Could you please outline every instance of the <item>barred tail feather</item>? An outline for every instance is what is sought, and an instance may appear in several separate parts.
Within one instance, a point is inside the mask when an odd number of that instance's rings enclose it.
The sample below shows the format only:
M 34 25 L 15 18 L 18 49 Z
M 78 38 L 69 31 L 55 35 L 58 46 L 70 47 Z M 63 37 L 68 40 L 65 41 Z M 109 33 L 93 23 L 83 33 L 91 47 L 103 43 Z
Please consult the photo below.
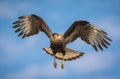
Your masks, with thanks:
M 84 53 L 82 52 L 80 52 L 67 48 L 65 49 L 66 53 L 64 57 L 64 58 L 65 61 L 70 60 L 68 61 L 72 60 L 76 60 L 75 59 L 80 57 L 83 56 Z M 55 55 L 56 58 L 62 60 L 63 56 L 64 55 L 60 52 L 57 52 Z M 53 56 L 53 53 L 51 48 L 43 48 L 43 50 L 47 52 L 49 54 Z

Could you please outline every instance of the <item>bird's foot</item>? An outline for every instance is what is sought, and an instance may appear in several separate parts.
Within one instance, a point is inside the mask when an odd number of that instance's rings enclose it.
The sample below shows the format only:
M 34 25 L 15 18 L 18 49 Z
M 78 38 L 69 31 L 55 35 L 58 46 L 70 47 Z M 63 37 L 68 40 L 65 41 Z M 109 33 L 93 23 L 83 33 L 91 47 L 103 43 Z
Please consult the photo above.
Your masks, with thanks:
M 53 65 L 54 63 L 54 68 L 57 68 L 57 65 L 55 55 L 54 57 L 54 61 Z
M 54 60 L 54 68 L 57 68 L 57 64 Z
M 64 57 L 63 57 L 61 65 L 61 68 L 64 69 Z
M 61 68 L 64 69 L 64 63 L 62 61 Z

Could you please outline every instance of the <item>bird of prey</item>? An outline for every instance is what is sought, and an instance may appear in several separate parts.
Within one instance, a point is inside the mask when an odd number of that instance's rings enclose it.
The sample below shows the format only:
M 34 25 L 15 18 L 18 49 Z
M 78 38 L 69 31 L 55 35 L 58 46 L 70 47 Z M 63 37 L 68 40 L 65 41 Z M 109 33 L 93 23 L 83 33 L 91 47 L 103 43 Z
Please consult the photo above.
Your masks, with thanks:
M 54 62 L 53 64 L 55 68 L 57 67 L 56 58 L 61 60 L 62 61 L 61 66 L 62 70 L 64 67 L 64 61 L 68 60 L 72 60 L 80 57 L 85 53 L 77 51 L 67 48 L 66 49 L 66 45 L 74 41 L 78 38 L 82 38 L 80 39 L 86 42 L 86 43 L 90 45 L 97 51 L 99 50 L 97 49 L 103 50 L 103 47 L 108 48 L 108 46 L 111 44 L 108 42 L 112 41 L 107 35 L 107 33 L 100 28 L 87 21 L 81 20 L 75 21 L 63 34 L 53 33 L 51 30 L 42 18 L 36 15 L 32 14 L 30 15 L 21 16 L 17 19 L 20 19 L 12 24 L 14 24 L 13 28 L 17 29 L 16 30 L 15 32 L 19 32 L 19 35 L 17 36 L 21 36 L 23 38 L 31 36 L 35 34 L 38 34 L 39 32 L 43 32 L 47 35 L 50 40 L 50 47 L 46 48 L 43 48 L 44 51 L 49 54 L 53 56 L 54 58 Z

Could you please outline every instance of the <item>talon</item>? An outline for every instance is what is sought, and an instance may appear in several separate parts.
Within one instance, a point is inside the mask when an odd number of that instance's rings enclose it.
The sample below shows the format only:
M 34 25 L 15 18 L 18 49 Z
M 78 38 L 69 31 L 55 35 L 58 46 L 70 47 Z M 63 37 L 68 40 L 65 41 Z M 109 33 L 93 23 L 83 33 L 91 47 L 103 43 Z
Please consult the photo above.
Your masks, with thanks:
M 62 63 L 61 66 L 62 69 L 64 69 L 64 63 Z
M 61 65 L 61 68 L 64 69 L 64 55 L 63 57 Z
M 54 68 L 57 68 L 57 64 L 58 63 L 54 62 Z
M 54 68 L 57 68 L 57 65 L 55 55 L 54 58 Z

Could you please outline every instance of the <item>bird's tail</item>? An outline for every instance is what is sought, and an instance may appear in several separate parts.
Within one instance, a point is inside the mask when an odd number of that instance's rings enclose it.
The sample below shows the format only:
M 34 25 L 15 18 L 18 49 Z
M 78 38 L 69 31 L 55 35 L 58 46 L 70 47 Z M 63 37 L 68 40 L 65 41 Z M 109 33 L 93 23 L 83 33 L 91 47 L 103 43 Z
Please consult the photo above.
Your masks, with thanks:
M 73 60 L 82 56 L 83 56 L 84 53 L 82 52 L 80 52 L 67 48 L 66 47 L 65 52 L 64 60 Z M 55 55 L 56 58 L 62 60 L 63 56 L 63 54 L 61 52 L 57 52 Z M 43 48 L 43 50 L 44 50 L 49 54 L 53 56 L 53 53 L 51 48 Z

